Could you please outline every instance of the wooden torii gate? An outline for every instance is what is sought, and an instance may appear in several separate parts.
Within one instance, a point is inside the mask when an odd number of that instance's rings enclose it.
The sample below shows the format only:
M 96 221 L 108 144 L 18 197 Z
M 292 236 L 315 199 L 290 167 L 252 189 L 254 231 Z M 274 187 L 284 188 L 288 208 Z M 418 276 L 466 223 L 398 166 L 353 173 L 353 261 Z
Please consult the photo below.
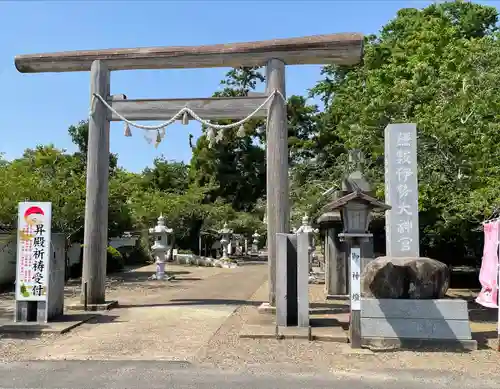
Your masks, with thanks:
M 15 67 L 22 73 L 91 71 L 91 98 L 96 94 L 105 98 L 109 105 L 128 120 L 168 120 L 184 107 L 190 107 L 203 119 L 237 119 L 247 116 L 261 105 L 271 93 L 277 92 L 285 98 L 285 65 L 312 64 L 329 64 L 352 65 L 360 62 L 363 50 L 363 35 L 356 33 L 346 33 L 243 43 L 182 47 L 164 47 L 94 50 L 22 55 L 15 57 Z M 228 98 L 206 98 L 141 100 L 113 99 L 110 95 L 110 72 L 119 70 L 227 67 L 246 67 L 266 65 L 266 94 L 259 96 Z M 108 215 L 108 203 L 109 135 L 110 121 L 121 120 L 99 101 L 91 103 L 91 113 L 89 122 L 86 199 L 82 285 L 87 284 L 88 305 L 105 304 L 106 259 Z M 289 232 L 289 195 L 287 127 L 286 102 L 282 99 L 274 99 L 254 117 L 268 117 L 267 132 L 267 208 L 269 272 L 269 304 L 274 306 L 276 282 L 276 233 Z

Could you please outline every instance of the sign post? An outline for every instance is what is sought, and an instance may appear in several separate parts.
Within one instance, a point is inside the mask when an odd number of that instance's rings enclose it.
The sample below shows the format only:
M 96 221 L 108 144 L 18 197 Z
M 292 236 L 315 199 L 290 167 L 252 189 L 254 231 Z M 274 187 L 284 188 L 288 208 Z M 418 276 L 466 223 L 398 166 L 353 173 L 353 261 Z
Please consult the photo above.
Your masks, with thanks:
M 18 208 L 18 227 L 17 250 L 16 283 L 15 289 L 16 305 L 15 322 L 22 322 L 33 321 L 40 322 L 47 322 L 47 304 L 50 294 L 49 281 L 52 251 L 51 242 L 51 202 L 21 202 Z
M 351 303 L 350 322 L 350 330 L 351 348 L 361 348 L 361 264 L 361 251 L 360 247 L 352 247 L 350 254 L 350 299 Z

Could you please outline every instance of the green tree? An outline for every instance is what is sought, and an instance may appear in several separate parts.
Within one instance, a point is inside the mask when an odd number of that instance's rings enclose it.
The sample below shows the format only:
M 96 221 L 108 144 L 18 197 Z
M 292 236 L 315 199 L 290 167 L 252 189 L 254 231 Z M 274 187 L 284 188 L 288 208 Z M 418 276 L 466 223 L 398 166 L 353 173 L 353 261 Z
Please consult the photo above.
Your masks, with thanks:
M 47 146 L 38 146 L 34 149 L 27 149 L 22 157 L 0 167 L 0 178 L 4 184 L 0 187 L 0 221 L 9 225 L 16 225 L 17 206 L 19 201 L 52 201 L 53 215 L 53 231 L 70 234 L 78 230 L 82 224 L 85 199 L 85 178 L 80 169 L 79 160 L 52 145 Z
M 495 146 L 500 140 L 498 110 L 500 95 L 497 80 L 500 75 L 500 45 L 496 31 L 497 13 L 495 8 L 467 2 L 458 1 L 431 5 L 423 9 L 402 9 L 378 34 L 366 37 L 364 61 L 358 66 L 348 68 L 328 66 L 322 70 L 325 78 L 312 89 L 312 93 L 321 97 L 327 106 L 320 137 L 340 140 L 348 148 L 361 148 L 367 157 L 367 169 L 381 196 L 383 192 L 383 135 L 386 124 L 397 122 L 416 122 L 418 127 L 419 187 L 420 224 L 424 253 L 448 260 L 452 257 L 462 257 L 477 246 L 479 235 L 472 230 L 497 206 L 500 195 L 498 176 L 500 151 Z M 321 159 L 326 160 L 328 154 L 334 155 L 339 143 L 335 141 L 325 143 Z
M 225 131 L 224 140 L 210 149 L 205 135 L 199 138 L 193 150 L 193 155 L 190 166 L 190 173 L 191 181 L 199 186 L 210 185 L 215 188 L 207 194 L 207 202 L 214 202 L 218 197 L 231 204 L 235 210 L 251 211 L 257 199 L 263 196 L 265 192 L 265 152 L 263 148 L 254 142 L 257 127 L 263 124 L 262 120 L 251 120 L 245 124 L 246 136 L 238 137 L 235 133 L 238 129 Z M 231 97 L 247 95 L 249 91 L 253 90 L 265 79 L 258 67 L 233 69 L 227 73 L 225 79 L 220 82 L 225 87 L 222 91 L 214 94 L 215 97 L 227 96 Z M 228 124 L 235 121 L 226 120 L 217 122 L 221 124 Z
M 73 143 L 77 146 L 78 150 L 74 155 L 79 157 L 81 161 L 82 169 L 86 166 L 87 161 L 88 139 L 89 124 L 88 119 L 84 121 L 80 121 L 77 125 L 71 125 L 68 130 L 68 132 L 71 138 Z M 117 166 L 118 156 L 110 152 L 109 163 L 110 174 L 114 173 Z
M 163 156 L 155 159 L 153 163 L 153 167 L 144 169 L 143 174 L 144 185 L 145 184 L 147 188 L 155 188 L 165 192 L 177 193 L 180 194 L 185 193 L 189 186 L 189 166 L 181 162 L 167 161 Z
M 251 120 L 245 124 L 245 136 L 240 138 L 235 135 L 235 131 L 226 131 L 223 141 L 209 149 L 205 135 L 200 137 L 196 145 L 193 149 L 193 157 L 191 161 L 190 174 L 192 181 L 201 186 L 209 183 L 217 188 L 209 194 L 208 201 L 215 201 L 218 197 L 230 203 L 235 210 L 246 211 L 254 211 L 257 201 L 265 196 L 266 186 L 265 147 L 266 138 L 265 121 L 260 119 Z M 292 96 L 288 99 L 287 107 L 290 160 L 291 165 L 313 158 L 315 154 L 318 119 L 319 115 L 317 106 L 307 104 L 306 98 L 301 96 Z M 260 86 L 266 80 L 259 67 L 234 69 L 227 73 L 225 79 L 220 82 L 225 87 L 221 92 L 217 92 L 213 96 L 245 96 Z M 233 121 L 220 121 L 219 124 L 227 124 Z

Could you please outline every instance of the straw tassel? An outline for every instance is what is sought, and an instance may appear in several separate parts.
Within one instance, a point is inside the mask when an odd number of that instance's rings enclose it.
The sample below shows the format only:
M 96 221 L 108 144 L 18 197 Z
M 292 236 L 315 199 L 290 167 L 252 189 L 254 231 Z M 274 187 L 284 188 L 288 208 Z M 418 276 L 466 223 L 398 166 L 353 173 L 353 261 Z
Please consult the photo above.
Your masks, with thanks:
M 160 143 L 161 143 L 162 139 L 161 135 L 159 130 L 158 129 L 157 133 L 155 145 L 155 148 L 157 148 Z

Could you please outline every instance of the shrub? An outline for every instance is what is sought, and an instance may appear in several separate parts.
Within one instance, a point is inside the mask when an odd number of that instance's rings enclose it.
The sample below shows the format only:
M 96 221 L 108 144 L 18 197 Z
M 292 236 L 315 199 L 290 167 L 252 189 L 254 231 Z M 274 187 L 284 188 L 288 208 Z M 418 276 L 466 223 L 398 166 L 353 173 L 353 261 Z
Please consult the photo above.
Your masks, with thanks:
M 109 273 L 117 272 L 123 270 L 124 266 L 124 260 L 122 254 L 116 249 L 110 246 L 108 246 L 107 251 L 107 255 L 106 272 Z
M 141 237 L 136 244 L 129 254 L 129 262 L 127 263 L 134 264 L 145 264 L 151 262 L 151 256 L 149 252 L 149 249 L 146 242 Z
M 107 252 L 106 274 L 121 271 L 124 267 L 124 260 L 122 255 L 119 251 L 112 247 L 108 245 Z M 68 278 L 80 278 L 82 275 L 83 253 L 83 249 L 81 252 L 79 261 L 71 266 L 70 265 Z

